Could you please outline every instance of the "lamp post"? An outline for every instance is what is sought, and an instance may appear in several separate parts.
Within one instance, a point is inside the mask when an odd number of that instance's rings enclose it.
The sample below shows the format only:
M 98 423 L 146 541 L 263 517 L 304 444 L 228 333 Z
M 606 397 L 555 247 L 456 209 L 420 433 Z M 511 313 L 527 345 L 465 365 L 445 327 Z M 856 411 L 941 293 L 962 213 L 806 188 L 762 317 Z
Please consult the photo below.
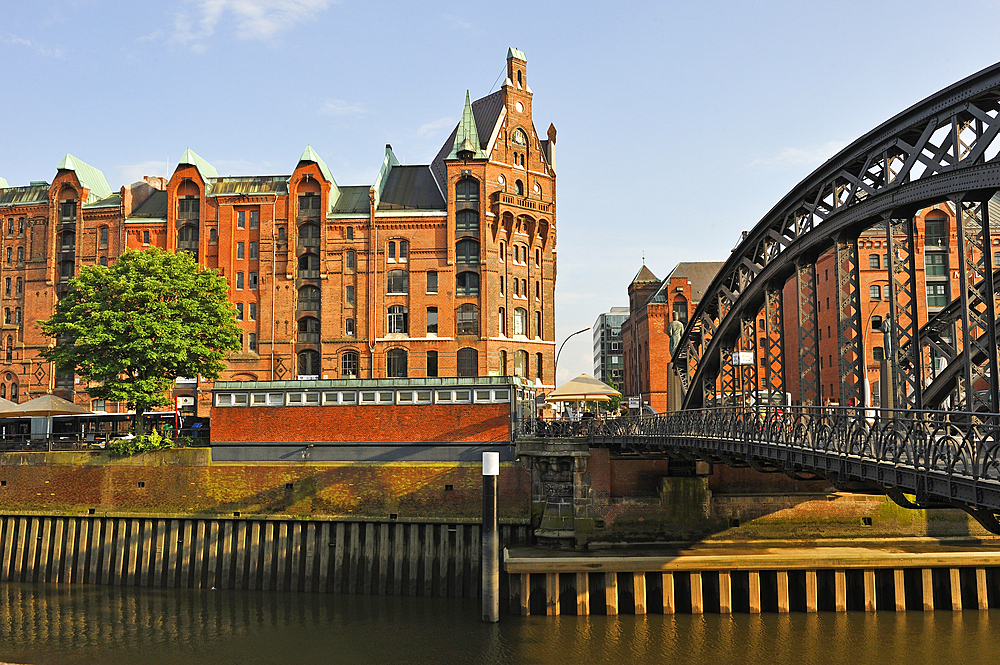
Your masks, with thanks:
M 564 346 L 571 338 L 579 334 L 586 332 L 590 330 L 590 328 L 586 328 L 575 332 L 571 334 L 567 337 L 565 339 L 558 349 L 554 367 L 554 383 L 558 383 L 557 372 L 559 359 Z

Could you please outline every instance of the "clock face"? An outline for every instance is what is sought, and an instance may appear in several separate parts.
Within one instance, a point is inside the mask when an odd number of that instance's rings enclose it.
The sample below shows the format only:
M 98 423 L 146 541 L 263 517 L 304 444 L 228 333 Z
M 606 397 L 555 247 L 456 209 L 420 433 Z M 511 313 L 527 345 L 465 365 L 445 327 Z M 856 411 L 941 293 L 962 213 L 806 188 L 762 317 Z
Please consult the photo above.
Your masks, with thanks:
M 521 114 L 524 110 L 523 104 L 520 102 L 516 102 L 515 106 L 517 111 Z

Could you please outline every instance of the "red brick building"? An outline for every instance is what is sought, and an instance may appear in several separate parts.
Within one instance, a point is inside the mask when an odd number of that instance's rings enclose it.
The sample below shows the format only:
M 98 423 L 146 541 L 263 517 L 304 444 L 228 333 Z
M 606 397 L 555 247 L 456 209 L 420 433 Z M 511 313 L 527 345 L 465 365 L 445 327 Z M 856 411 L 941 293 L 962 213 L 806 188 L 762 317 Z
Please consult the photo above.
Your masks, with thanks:
M 686 325 L 711 281 L 722 266 L 723 262 L 681 262 L 661 281 L 644 264 L 629 286 L 629 316 L 621 326 L 624 355 L 625 379 L 623 397 L 639 397 L 643 413 L 660 413 L 679 407 L 680 389 L 667 370 L 670 360 L 669 337 L 666 330 L 674 315 Z
M 51 343 L 33 323 L 49 317 L 56 301 L 80 266 L 112 261 L 126 249 L 153 247 L 194 253 L 200 264 L 217 270 L 230 281 L 231 298 L 240 313 L 244 349 L 229 358 L 223 380 L 265 381 L 295 379 L 518 375 L 552 385 L 554 360 L 555 224 L 555 127 L 541 137 L 534 128 L 525 54 L 513 48 L 507 53 L 507 76 L 500 90 L 473 102 L 467 93 L 462 118 L 430 165 L 402 165 L 388 144 L 373 185 L 340 186 L 321 157 L 308 145 L 289 175 L 220 176 L 209 162 L 187 149 L 169 179 L 150 178 L 113 193 L 102 172 L 67 154 L 52 182 L 12 188 L 0 180 L 0 218 L 4 222 L 0 283 L 5 284 L 0 393 L 19 400 L 52 391 L 96 409 L 113 405 L 91 404 L 83 387 L 70 376 L 58 376 L 37 352 Z M 176 391 L 191 412 L 207 415 L 211 384 L 180 380 Z

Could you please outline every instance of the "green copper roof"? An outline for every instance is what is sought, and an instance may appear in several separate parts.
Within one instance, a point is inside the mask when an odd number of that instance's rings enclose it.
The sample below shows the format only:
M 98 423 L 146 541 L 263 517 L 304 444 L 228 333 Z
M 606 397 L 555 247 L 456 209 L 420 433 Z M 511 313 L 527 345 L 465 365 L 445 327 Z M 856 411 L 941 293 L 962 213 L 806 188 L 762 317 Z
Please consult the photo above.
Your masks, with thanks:
M 374 201 L 376 208 L 378 207 L 383 191 L 388 180 L 389 174 L 392 168 L 401 165 L 392 150 L 391 145 L 387 144 L 386 147 L 382 165 L 374 183 L 371 188 L 375 192 Z
M 467 90 L 466 98 L 462 116 L 455 137 L 453 148 L 446 159 L 457 159 L 459 151 L 466 150 L 474 152 L 473 159 L 481 159 L 487 157 L 480 145 L 478 132 L 472 108 L 469 91 Z
M 332 185 L 329 197 L 329 209 L 332 211 L 340 196 L 340 190 L 330 170 L 324 160 L 307 143 L 307 145 L 299 161 L 313 162 L 318 165 L 323 175 Z
M 196 167 L 200 174 L 203 180 L 207 182 L 211 178 L 218 178 L 219 174 L 215 168 L 188 147 L 179 162 L 179 165 L 191 165 Z
M 5 178 L 0 177 L 0 188 L 4 188 L 8 187 L 8 183 Z
M 515 58 L 526 62 L 526 58 L 524 53 L 518 49 L 510 47 L 507 55 L 507 59 Z
M 103 173 L 98 169 L 67 153 L 58 166 L 56 170 L 70 170 L 75 172 L 81 185 L 89 190 L 87 204 L 106 198 L 111 195 L 112 191 Z

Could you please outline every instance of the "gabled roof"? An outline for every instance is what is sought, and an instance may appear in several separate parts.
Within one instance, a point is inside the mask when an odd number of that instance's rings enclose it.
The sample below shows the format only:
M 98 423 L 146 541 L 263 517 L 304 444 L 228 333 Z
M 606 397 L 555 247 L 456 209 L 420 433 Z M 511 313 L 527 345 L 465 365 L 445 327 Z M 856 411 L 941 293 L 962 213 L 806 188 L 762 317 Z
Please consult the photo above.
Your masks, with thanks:
M 154 190 L 151 195 L 136 208 L 133 211 L 128 220 L 166 220 L 167 216 L 168 198 L 167 192 L 162 190 Z
M 500 119 L 504 107 L 502 89 L 472 102 L 471 107 L 473 118 L 479 139 L 479 148 L 485 151 Z M 457 125 L 432 161 L 430 168 L 438 185 L 442 192 L 447 191 L 447 171 L 444 163 L 454 147 L 459 128 Z
M 84 204 L 84 208 L 89 209 L 114 208 L 121 207 L 121 192 L 116 192 L 109 196 L 96 202 Z
M 298 162 L 309 162 L 317 164 L 325 179 L 331 183 L 331 190 L 329 196 L 328 205 L 329 211 L 333 210 L 341 194 L 341 191 L 325 161 L 308 144 Z
M 178 165 L 190 165 L 195 166 L 202 178 L 206 182 L 211 178 L 218 178 L 219 174 L 215 168 L 189 148 L 187 148 L 178 163 Z
M 507 57 L 507 59 L 515 58 L 526 62 L 526 58 L 524 53 L 518 49 L 512 48 L 514 47 L 509 47 Z
M 692 304 L 699 303 L 706 290 L 719 271 L 726 264 L 723 262 L 680 262 L 663 281 L 655 293 L 648 299 L 646 303 L 668 303 L 670 298 L 669 285 L 671 280 L 677 278 L 685 278 L 691 283 L 691 296 Z
M 0 192 L 0 206 L 9 206 L 36 203 L 48 202 L 49 183 L 39 182 L 28 186 L 16 187 L 9 187 Z
M 644 263 L 639 271 L 633 279 L 631 283 L 641 282 L 660 281 L 649 269 Z
M 56 169 L 74 171 L 81 185 L 89 190 L 88 198 L 86 203 L 91 203 L 106 198 L 111 195 L 112 191 L 103 173 L 98 169 L 67 153 Z
M 435 210 L 446 211 L 446 204 L 436 184 L 428 166 L 411 166 L 396 166 L 390 171 L 378 204 L 378 210 Z

